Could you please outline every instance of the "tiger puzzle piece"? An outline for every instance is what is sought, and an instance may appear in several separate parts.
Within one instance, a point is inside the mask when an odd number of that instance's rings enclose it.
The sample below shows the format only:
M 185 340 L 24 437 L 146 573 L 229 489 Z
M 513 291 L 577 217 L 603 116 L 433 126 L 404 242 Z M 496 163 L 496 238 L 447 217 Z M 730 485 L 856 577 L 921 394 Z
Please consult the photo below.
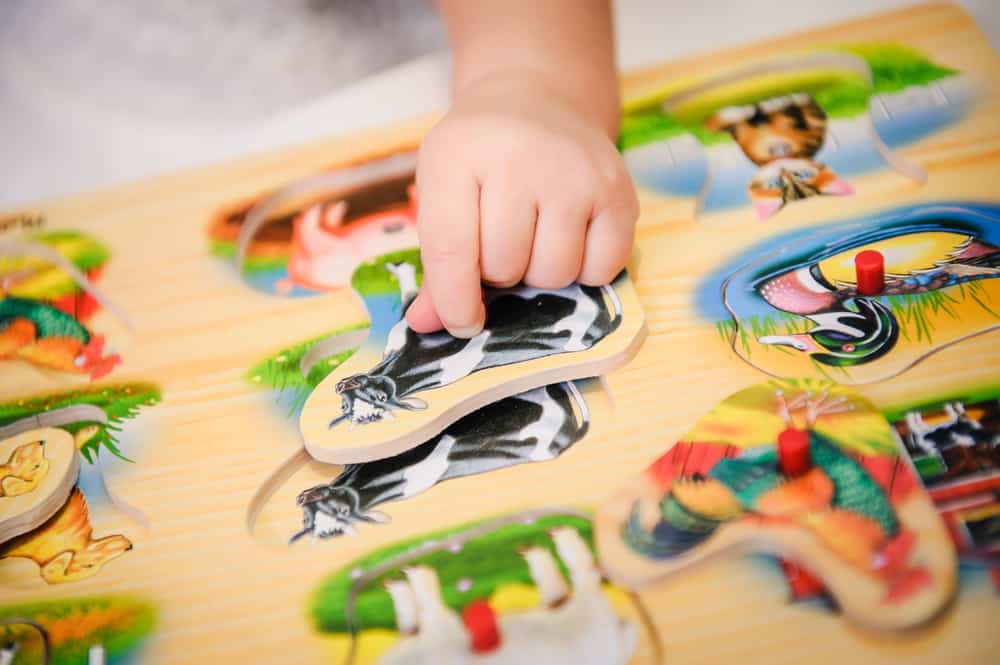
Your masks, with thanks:
M 859 174 L 886 164 L 919 184 L 927 180 L 923 170 L 891 151 L 883 141 L 867 111 L 867 100 L 874 94 L 871 69 L 864 59 L 847 51 L 825 51 L 776 58 L 718 72 L 673 87 L 657 98 L 659 109 L 648 109 L 638 115 L 662 114 L 662 122 L 671 121 L 699 137 L 704 149 L 701 187 L 696 199 L 696 217 L 724 211 L 750 202 L 759 220 L 766 220 L 791 202 L 822 196 L 846 196 L 855 192 L 843 173 Z M 678 143 L 678 138 L 626 147 L 625 159 L 636 182 L 657 191 L 663 190 L 664 171 L 678 169 L 672 149 L 669 160 L 663 161 L 664 146 Z M 824 103 L 846 118 L 833 120 Z M 721 140 L 718 134 L 728 134 L 732 142 Z M 859 97 L 852 105 L 845 101 Z
M 909 629 L 932 620 L 948 603 L 956 590 L 957 560 L 948 532 L 900 449 L 884 416 L 862 397 L 832 383 L 809 380 L 774 380 L 745 389 L 727 398 L 633 482 L 621 489 L 595 516 L 595 539 L 602 565 L 612 580 L 636 589 L 652 584 L 715 556 L 762 553 L 783 557 L 817 575 L 848 620 L 871 629 L 894 631 Z M 810 465 L 797 475 L 783 473 L 776 441 L 790 428 L 808 431 Z
M 531 288 L 485 289 L 487 320 L 483 332 L 470 339 L 458 339 L 445 332 L 418 334 L 409 329 L 403 317 L 405 307 L 417 293 L 419 261 L 417 250 L 381 257 L 353 281 L 364 300 L 372 323 L 367 341 L 352 357 L 323 380 L 307 400 L 300 416 L 300 428 L 307 451 L 319 461 L 345 464 L 365 462 L 397 455 L 431 439 L 457 420 L 490 403 L 546 385 L 604 374 L 625 364 L 637 351 L 646 331 L 642 310 L 627 274 L 623 272 L 612 284 L 600 288 L 575 284 L 557 291 Z M 366 293 L 365 279 L 385 284 L 385 288 Z
M 65 502 L 77 478 L 80 462 L 73 437 L 61 429 L 45 427 L 26 431 L 0 441 L 0 460 L 7 460 L 0 467 L 0 544 L 38 527 L 54 515 Z
M 1000 215 L 996 207 L 949 205 L 921 205 L 899 212 L 888 212 L 860 222 L 782 235 L 767 242 L 767 249 L 727 278 L 722 287 L 723 301 L 734 323 L 730 340 L 734 351 L 745 361 L 772 376 L 819 376 L 850 384 L 868 383 L 895 377 L 940 350 L 1000 327 L 1000 317 L 992 304 L 1000 295 Z M 857 258 L 876 251 L 882 257 L 884 281 L 877 295 L 866 295 L 857 282 Z

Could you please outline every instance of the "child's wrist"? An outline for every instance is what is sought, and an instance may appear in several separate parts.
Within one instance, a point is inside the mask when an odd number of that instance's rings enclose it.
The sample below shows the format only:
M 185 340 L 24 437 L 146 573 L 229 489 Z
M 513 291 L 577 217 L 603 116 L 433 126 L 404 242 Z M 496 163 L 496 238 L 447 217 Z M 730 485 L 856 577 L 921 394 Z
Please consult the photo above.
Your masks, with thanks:
M 474 69 L 467 67 L 460 71 L 457 67 L 453 85 L 454 103 L 459 104 L 465 99 L 494 94 L 513 94 L 536 98 L 540 104 L 545 99 L 556 98 L 605 132 L 611 140 L 616 140 L 620 118 L 620 98 L 617 78 L 613 71 L 609 74 L 586 72 L 579 75 L 563 72 L 558 64 L 549 65 L 537 62 L 530 65 L 507 65 Z

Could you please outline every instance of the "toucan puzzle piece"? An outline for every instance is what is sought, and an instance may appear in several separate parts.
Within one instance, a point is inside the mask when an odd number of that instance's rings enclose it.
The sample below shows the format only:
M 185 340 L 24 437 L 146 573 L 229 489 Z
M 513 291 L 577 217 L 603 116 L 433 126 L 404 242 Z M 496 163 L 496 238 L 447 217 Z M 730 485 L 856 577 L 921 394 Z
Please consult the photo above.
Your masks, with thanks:
M 996 305 L 1000 290 L 1000 207 L 984 204 L 931 204 L 875 215 L 862 221 L 784 234 L 766 242 L 752 261 L 735 270 L 722 285 L 722 300 L 732 318 L 729 342 L 743 360 L 772 376 L 819 376 L 849 384 L 869 383 L 895 377 L 939 350 L 1000 327 Z
M 714 556 L 759 552 L 784 557 L 812 572 L 822 581 L 848 620 L 871 629 L 904 630 L 930 621 L 947 605 L 956 590 L 957 560 L 947 529 L 901 451 L 884 416 L 862 397 L 832 383 L 809 380 L 774 380 L 745 389 L 727 398 L 704 417 L 666 453 L 597 512 L 594 535 L 602 565 L 612 580 L 639 589 Z
M 73 437 L 63 430 L 50 427 L 44 427 L 21 432 L 3 439 L 0 443 L 0 525 L 0 544 L 37 528 L 53 516 L 66 501 L 77 478 L 80 462 Z
M 106 348 L 106 336 L 93 330 L 91 320 L 102 308 L 115 316 L 126 330 L 130 326 L 126 314 L 94 285 L 110 255 L 107 249 L 93 238 L 75 231 L 55 231 L 29 235 L 21 239 L 6 239 L 0 242 L 0 360 L 24 361 L 39 369 L 57 373 L 83 375 L 92 380 L 100 379 L 115 369 L 122 361 L 118 354 Z M 24 382 L 33 379 L 17 377 L 18 390 L 25 390 Z M 122 341 L 120 332 L 116 341 Z
M 968 85 L 952 70 L 938 65 L 919 53 L 890 45 L 841 47 L 770 58 L 691 77 L 674 79 L 626 100 L 621 143 L 628 168 L 638 184 L 661 194 L 695 197 L 695 215 L 705 221 L 715 214 L 753 205 L 743 218 L 766 220 L 789 204 L 807 198 L 853 195 L 855 177 L 887 166 L 916 183 L 927 181 L 924 169 L 902 157 L 886 144 L 902 145 L 954 121 L 973 98 Z M 912 73 L 898 78 L 886 77 L 883 71 L 889 61 L 910 61 Z M 870 107 L 878 111 L 879 123 L 875 122 Z
M 345 464 L 370 461 L 396 455 L 431 439 L 457 420 L 490 403 L 549 384 L 600 375 L 624 365 L 637 351 L 646 331 L 642 309 L 626 272 L 605 288 L 574 285 L 557 291 L 522 287 L 485 290 L 487 319 L 484 331 L 472 339 L 457 339 L 446 333 L 415 334 L 402 318 L 406 306 L 417 293 L 420 266 L 416 250 L 381 257 L 354 279 L 354 285 L 366 304 L 371 324 L 367 341 L 349 360 L 324 379 L 305 402 L 299 425 L 307 451 L 320 461 Z

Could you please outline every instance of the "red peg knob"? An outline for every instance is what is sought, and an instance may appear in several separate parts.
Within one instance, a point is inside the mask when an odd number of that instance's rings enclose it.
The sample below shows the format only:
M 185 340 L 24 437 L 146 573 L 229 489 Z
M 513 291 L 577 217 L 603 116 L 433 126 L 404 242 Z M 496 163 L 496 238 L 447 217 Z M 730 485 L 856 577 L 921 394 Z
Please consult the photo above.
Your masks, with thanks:
M 811 466 L 811 461 L 809 445 L 809 431 L 789 427 L 780 433 L 777 441 L 779 465 L 783 473 L 787 476 L 796 476 L 806 472 Z
M 855 255 L 856 281 L 858 293 L 864 296 L 876 296 L 882 293 L 885 284 L 884 257 L 880 252 L 873 250 L 865 250 Z
M 495 612 L 486 600 L 475 600 L 465 607 L 462 614 L 462 618 L 471 639 L 471 647 L 474 652 L 481 653 L 492 651 L 500 645 L 500 635 Z

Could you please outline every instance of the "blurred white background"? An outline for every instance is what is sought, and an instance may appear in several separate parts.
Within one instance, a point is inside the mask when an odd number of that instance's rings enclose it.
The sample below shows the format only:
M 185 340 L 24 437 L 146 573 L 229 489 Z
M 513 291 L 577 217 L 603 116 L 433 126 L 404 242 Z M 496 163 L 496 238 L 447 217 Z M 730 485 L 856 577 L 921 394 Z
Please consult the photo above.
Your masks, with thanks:
M 144 177 L 394 121 L 446 106 L 448 94 L 448 61 L 442 28 L 425 0 L 168 0 L 155 3 L 125 0 L 0 0 L 0 208 Z M 619 65 L 624 69 L 731 47 L 915 3 L 911 0 L 618 0 L 616 7 Z M 1000 51 L 1000 0 L 960 0 L 992 42 Z

